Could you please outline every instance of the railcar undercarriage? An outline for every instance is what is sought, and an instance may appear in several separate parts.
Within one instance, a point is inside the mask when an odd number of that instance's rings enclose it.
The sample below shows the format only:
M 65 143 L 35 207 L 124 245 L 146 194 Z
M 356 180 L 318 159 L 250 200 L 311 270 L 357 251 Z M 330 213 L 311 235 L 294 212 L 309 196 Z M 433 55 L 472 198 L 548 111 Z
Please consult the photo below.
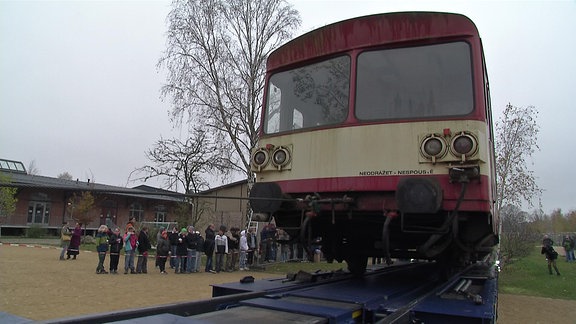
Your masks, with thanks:
M 442 211 L 432 214 L 404 213 L 394 208 L 389 208 L 384 199 L 380 199 L 380 209 L 369 209 L 370 205 L 377 205 L 365 194 L 355 198 L 350 195 L 343 195 L 324 198 L 317 194 L 310 194 L 302 198 L 284 202 L 273 215 L 277 226 L 287 231 L 293 239 L 302 243 L 312 253 L 312 244 L 321 244 L 321 250 L 328 261 L 346 261 L 350 272 L 357 274 L 365 273 L 368 257 L 382 258 L 389 264 L 395 259 L 409 259 L 434 260 L 446 263 L 449 268 L 461 267 L 472 261 L 480 260 L 491 251 L 497 240 L 492 230 L 491 214 L 476 212 Z

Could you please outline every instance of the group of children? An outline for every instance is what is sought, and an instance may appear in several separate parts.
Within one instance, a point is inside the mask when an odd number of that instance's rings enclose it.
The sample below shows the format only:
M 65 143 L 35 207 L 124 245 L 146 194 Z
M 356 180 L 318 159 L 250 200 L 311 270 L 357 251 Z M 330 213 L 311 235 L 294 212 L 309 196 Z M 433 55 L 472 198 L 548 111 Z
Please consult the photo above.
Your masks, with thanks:
M 140 231 L 138 235 L 136 235 L 134 226 L 129 223 L 123 236 L 117 226 L 111 232 L 106 225 L 101 225 L 98 230 L 96 236 L 96 249 L 98 253 L 99 261 L 96 271 L 97 274 L 107 274 L 104 265 L 106 255 L 109 251 L 110 257 L 109 270 L 111 274 L 117 274 L 119 261 L 122 249 L 124 249 L 125 257 L 124 274 L 128 274 L 129 270 L 131 274 L 142 273 L 147 273 L 147 262 L 149 250 L 151 249 L 151 242 L 148 236 L 148 227 L 144 226 Z M 138 257 L 136 267 L 134 264 L 136 253 L 138 251 Z
M 166 265 L 169 259 L 170 268 L 174 269 L 175 273 L 194 273 L 200 271 L 202 253 L 207 255 L 205 272 L 217 273 L 223 271 L 234 271 L 237 264 L 240 270 L 249 270 L 247 256 L 250 249 L 248 243 L 246 231 L 232 227 L 228 233 L 225 226 L 220 226 L 218 233 L 214 232 L 214 227 L 211 223 L 206 230 L 206 240 L 191 226 L 178 230 L 175 226 L 169 234 L 165 229 L 160 228 L 156 240 L 156 266 L 162 274 L 167 274 Z M 121 251 L 124 250 L 124 274 L 144 274 L 148 272 L 147 262 L 151 246 L 151 241 L 148 235 L 149 229 L 146 225 L 136 234 L 134 223 L 128 222 L 124 234 L 120 234 L 120 229 L 116 226 L 111 232 L 106 225 L 101 225 L 98 229 L 96 236 L 96 249 L 98 253 L 98 264 L 96 270 L 96 274 L 117 274 Z M 104 262 L 108 253 L 110 255 L 109 272 L 105 268 Z M 215 269 L 212 268 L 213 255 L 215 260 Z

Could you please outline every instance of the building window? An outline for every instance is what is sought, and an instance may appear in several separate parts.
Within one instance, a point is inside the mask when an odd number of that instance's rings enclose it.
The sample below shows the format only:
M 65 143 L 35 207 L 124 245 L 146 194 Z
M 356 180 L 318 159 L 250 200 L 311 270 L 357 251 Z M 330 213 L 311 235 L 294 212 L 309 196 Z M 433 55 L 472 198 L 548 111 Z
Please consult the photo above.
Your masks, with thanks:
M 27 222 L 30 224 L 35 224 L 48 225 L 50 218 L 50 203 L 46 202 L 31 201 L 29 204 Z
M 109 199 L 107 199 L 102 202 L 101 206 L 101 224 L 115 224 L 117 220 L 117 202 Z
M 50 206 L 51 208 L 50 200 L 48 194 L 41 192 L 35 192 L 31 195 L 29 203 L 27 219 L 27 223 L 30 224 L 48 225 L 50 218 Z
M 144 212 L 143 208 L 141 204 L 137 202 L 130 204 L 129 219 L 134 218 L 139 222 L 142 221 Z
M 154 217 L 155 222 L 166 222 L 167 216 L 166 206 L 160 205 L 155 207 L 155 219 Z

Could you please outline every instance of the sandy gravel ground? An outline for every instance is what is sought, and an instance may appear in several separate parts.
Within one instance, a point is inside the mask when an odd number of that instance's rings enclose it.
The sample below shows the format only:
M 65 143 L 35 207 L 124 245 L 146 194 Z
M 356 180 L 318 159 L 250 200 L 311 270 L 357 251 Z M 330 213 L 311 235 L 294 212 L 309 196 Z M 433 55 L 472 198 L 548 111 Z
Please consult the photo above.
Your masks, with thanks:
M 52 248 L 27 247 L 4 244 L 0 246 L 0 311 L 33 320 L 44 320 L 106 312 L 186 301 L 207 299 L 211 297 L 212 284 L 236 282 L 246 275 L 253 275 L 256 279 L 281 277 L 282 275 L 250 271 L 214 274 L 204 273 L 177 275 L 171 272 L 167 275 L 162 275 L 155 269 L 153 259 L 149 263 L 149 274 L 125 275 L 121 273 L 117 275 L 95 275 L 95 269 L 98 262 L 96 253 L 82 251 L 77 260 L 58 261 L 59 250 Z M 499 294 L 499 323 L 576 323 L 576 301 L 557 300 L 533 297 Z M 120 268 L 125 263 L 121 257 Z

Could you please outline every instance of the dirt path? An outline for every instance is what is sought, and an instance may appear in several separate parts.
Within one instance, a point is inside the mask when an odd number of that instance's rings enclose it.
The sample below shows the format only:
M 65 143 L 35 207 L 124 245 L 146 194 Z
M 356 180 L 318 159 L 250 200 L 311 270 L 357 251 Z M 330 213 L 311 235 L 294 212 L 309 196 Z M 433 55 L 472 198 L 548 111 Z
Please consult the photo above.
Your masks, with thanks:
M 154 263 L 149 261 L 149 273 L 140 275 L 96 275 L 97 254 L 82 251 L 77 261 L 58 261 L 59 250 L 52 248 L 39 248 L 5 245 L 0 246 L 0 311 L 34 320 L 44 320 L 119 310 L 211 298 L 212 284 L 235 282 L 246 275 L 253 275 L 256 279 L 281 277 L 281 275 L 256 272 L 240 272 L 213 274 L 203 273 L 183 275 L 174 274 L 162 275 L 154 268 Z M 499 299 L 499 323 L 576 323 L 576 301 L 555 300 L 551 299 L 500 294 Z M 123 267 L 123 259 L 119 264 Z

